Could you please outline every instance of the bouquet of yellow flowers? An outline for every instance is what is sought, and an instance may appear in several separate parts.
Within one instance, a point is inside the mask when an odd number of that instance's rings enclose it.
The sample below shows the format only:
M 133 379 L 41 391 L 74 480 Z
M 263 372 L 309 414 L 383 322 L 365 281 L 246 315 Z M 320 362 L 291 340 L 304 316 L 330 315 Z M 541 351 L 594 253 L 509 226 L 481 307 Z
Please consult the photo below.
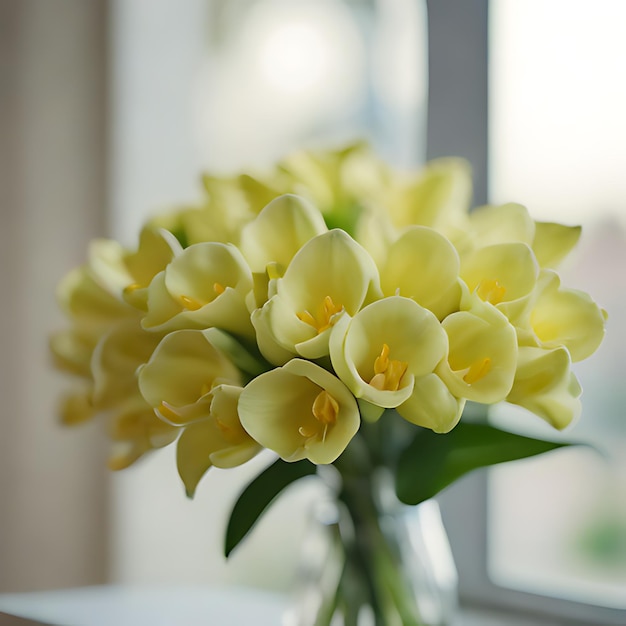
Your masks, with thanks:
M 287 485 L 332 463 L 346 481 L 384 468 L 393 475 L 398 499 L 412 505 L 426 500 L 465 473 L 479 467 L 538 454 L 563 445 L 509 433 L 464 414 L 464 409 L 504 401 L 522 406 L 560 430 L 579 416 L 581 388 L 570 365 L 593 354 L 603 338 L 606 314 L 586 293 L 563 286 L 555 269 L 577 243 L 581 228 L 534 221 L 522 205 L 482 206 L 470 212 L 471 174 L 465 161 L 441 158 L 414 172 L 398 172 L 377 159 L 365 145 L 355 145 L 339 151 L 294 153 L 263 174 L 203 178 L 206 195 L 203 206 L 183 208 L 152 220 L 142 229 L 137 250 L 128 250 L 112 239 L 91 242 L 87 264 L 71 272 L 60 284 L 59 299 L 72 324 L 51 339 L 56 365 L 78 375 L 83 384 L 63 400 L 62 421 L 72 425 L 102 414 L 108 422 L 113 447 L 109 467 L 121 470 L 152 450 L 176 442 L 178 472 L 190 497 L 208 469 L 237 467 L 267 448 L 279 457 L 244 491 L 233 512 L 225 539 L 227 554 L 239 543 L 268 504 Z

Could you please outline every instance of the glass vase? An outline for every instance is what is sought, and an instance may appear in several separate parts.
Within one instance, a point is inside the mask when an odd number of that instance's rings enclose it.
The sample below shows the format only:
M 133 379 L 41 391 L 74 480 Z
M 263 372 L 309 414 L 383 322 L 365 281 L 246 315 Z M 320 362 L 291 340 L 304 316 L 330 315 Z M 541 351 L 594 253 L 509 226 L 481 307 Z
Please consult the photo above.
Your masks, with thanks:
M 429 501 L 415 507 L 404 505 L 397 500 L 389 475 L 380 469 L 370 474 L 358 476 L 345 476 L 331 467 L 324 478 L 331 486 L 332 498 L 317 505 L 303 547 L 294 605 L 284 621 L 285 626 L 445 626 L 453 624 L 457 605 L 457 575 L 437 502 Z

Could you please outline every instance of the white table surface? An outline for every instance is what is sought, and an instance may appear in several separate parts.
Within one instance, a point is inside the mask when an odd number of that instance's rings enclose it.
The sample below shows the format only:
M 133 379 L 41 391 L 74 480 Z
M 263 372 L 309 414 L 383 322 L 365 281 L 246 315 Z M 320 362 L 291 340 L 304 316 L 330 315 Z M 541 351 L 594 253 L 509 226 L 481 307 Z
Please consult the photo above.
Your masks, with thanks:
M 287 601 L 283 597 L 259 590 L 192 586 L 180 587 L 139 587 L 103 586 L 57 591 L 8 594 L 0 594 L 0 612 L 41 621 L 56 626 L 239 626 L 247 624 L 258 626 L 279 626 Z
M 281 626 L 289 601 L 285 596 L 248 588 L 191 586 L 179 587 L 146 587 L 100 586 L 57 591 L 5 594 L 0 594 L 0 612 L 42 622 L 54 626 L 248 626 Z M 557 622 L 541 621 L 531 618 L 477 610 L 463 610 L 455 626 L 556 626 Z

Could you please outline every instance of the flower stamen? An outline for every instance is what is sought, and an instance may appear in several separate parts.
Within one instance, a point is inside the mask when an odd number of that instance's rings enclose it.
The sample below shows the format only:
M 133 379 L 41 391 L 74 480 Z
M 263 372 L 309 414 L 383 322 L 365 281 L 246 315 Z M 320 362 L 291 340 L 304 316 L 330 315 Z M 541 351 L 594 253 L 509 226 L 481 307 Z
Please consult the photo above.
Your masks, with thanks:
M 335 423 L 339 409 L 339 404 L 326 390 L 322 390 L 316 397 L 312 406 L 312 412 L 315 418 L 321 423 L 326 425 Z
M 300 426 L 298 430 L 299 434 L 307 439 L 315 437 L 316 433 L 316 431 L 307 429 L 303 426 Z
M 332 296 L 326 295 L 318 311 L 318 316 L 316 317 L 307 310 L 296 313 L 297 317 L 302 321 L 315 328 L 318 335 L 333 325 L 337 314 L 343 311 L 343 306 L 339 304 L 335 304 L 331 297 Z
M 408 367 L 408 362 L 404 362 L 388 358 L 390 350 L 388 344 L 383 344 L 380 355 L 376 357 L 374 364 L 374 375 L 368 384 L 381 391 L 397 391 L 400 386 L 403 377 Z
M 322 441 L 325 442 L 326 437 L 329 426 L 332 426 L 336 421 L 339 410 L 339 404 L 326 390 L 322 390 L 315 398 L 311 407 L 311 411 L 314 417 L 320 425 L 323 425 L 322 436 Z M 313 439 L 319 437 L 320 432 L 320 428 L 313 425 L 307 426 L 300 426 L 298 430 L 299 434 L 307 439 Z
M 181 294 L 180 299 L 184 308 L 190 311 L 195 311 L 199 309 L 204 305 L 198 301 L 187 296 Z

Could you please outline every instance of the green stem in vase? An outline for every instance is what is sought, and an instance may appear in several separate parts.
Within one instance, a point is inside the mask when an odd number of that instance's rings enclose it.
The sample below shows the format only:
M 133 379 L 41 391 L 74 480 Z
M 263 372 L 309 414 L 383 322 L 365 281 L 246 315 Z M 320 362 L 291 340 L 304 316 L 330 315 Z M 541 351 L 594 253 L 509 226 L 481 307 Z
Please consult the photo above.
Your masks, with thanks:
M 399 547 L 394 544 L 394 537 L 386 535 L 381 525 L 381 513 L 375 496 L 377 488 L 371 474 L 358 478 L 345 478 L 337 499 L 344 504 L 353 528 L 353 536 L 346 539 L 346 568 L 344 572 L 344 578 L 350 574 L 358 581 L 363 601 L 355 603 L 357 612 L 363 604 L 369 605 L 373 613 L 376 626 L 419 626 L 423 623 L 419 619 L 414 593 L 404 576 L 400 562 Z

